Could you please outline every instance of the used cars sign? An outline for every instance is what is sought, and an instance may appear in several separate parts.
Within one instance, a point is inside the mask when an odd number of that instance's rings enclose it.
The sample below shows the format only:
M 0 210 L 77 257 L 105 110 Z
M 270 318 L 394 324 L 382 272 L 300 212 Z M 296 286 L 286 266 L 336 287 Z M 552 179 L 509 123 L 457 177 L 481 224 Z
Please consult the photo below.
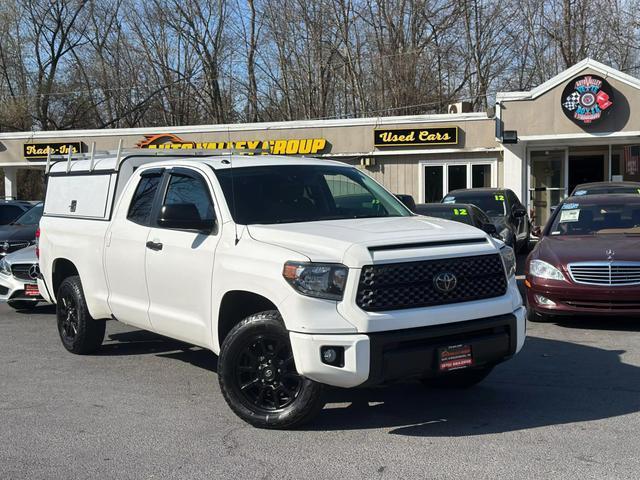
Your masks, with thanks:
M 393 146 L 418 146 L 441 145 L 458 145 L 458 127 L 437 127 L 435 128 L 397 129 L 378 129 L 374 130 L 374 146 L 378 147 Z

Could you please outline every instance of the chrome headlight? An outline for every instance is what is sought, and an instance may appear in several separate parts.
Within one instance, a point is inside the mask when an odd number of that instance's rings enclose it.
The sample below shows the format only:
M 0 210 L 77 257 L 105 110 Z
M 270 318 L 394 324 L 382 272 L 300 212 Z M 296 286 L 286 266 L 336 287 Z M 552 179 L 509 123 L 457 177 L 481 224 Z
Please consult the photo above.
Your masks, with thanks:
M 12 275 L 11 270 L 11 266 L 10 266 L 9 262 L 7 262 L 5 258 L 1 258 L 3 259 L 0 259 L 0 273 L 7 275 Z
M 514 249 L 506 245 L 500 249 L 500 252 L 506 273 L 508 278 L 510 278 L 515 275 L 516 269 L 516 258 Z
M 565 280 L 564 276 L 560 270 L 552 265 L 544 261 L 535 259 L 531 261 L 529 265 L 529 272 L 532 276 L 545 279 L 560 280 Z
M 297 291 L 303 295 L 337 301 L 342 300 L 348 272 L 347 266 L 339 264 L 329 264 L 298 262 L 288 262 L 284 265 L 283 276 L 288 283 Z
M 499 233 L 500 237 L 502 238 L 504 242 L 508 242 L 510 238 L 510 230 L 506 228 L 504 229 L 502 229 Z

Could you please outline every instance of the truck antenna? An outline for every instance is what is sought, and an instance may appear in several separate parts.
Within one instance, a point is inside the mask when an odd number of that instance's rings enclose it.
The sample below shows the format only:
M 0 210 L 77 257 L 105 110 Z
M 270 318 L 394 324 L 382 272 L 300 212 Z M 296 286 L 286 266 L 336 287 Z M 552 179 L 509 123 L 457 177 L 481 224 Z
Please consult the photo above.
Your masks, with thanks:
M 229 156 L 229 160 L 228 160 L 230 172 L 231 182 L 231 191 L 232 195 L 231 202 L 231 208 L 233 220 L 234 227 L 235 241 L 236 246 L 239 242 L 238 229 L 236 219 L 237 217 L 236 212 L 235 183 L 233 168 L 233 151 L 230 136 L 230 128 L 231 127 L 227 126 L 227 133 Z

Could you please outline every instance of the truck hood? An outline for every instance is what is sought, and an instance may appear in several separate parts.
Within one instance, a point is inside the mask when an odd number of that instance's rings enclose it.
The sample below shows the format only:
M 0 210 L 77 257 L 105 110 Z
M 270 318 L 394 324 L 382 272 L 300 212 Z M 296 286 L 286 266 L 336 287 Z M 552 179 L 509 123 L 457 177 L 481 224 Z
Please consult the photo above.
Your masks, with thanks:
M 439 247 L 445 247 L 449 244 L 455 245 L 459 248 L 466 241 L 471 242 L 465 247 L 484 253 L 496 252 L 496 246 L 485 233 L 475 227 L 457 222 L 429 217 L 413 216 L 336 220 L 270 225 L 250 225 L 248 229 L 250 236 L 255 240 L 287 248 L 308 257 L 311 261 L 322 262 L 342 263 L 350 267 L 357 267 L 377 261 L 386 261 L 428 258 L 434 251 L 426 252 L 430 244 L 437 242 Z

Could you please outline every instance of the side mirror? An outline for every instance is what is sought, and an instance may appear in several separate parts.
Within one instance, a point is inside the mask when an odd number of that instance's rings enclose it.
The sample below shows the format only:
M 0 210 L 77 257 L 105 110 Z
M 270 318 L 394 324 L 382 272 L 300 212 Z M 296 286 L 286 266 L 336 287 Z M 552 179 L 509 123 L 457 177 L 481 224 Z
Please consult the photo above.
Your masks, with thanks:
M 213 230 L 215 223 L 215 219 L 202 219 L 196 206 L 192 203 L 185 203 L 183 204 L 178 204 L 164 205 L 161 210 L 158 222 L 160 227 L 170 229 L 204 231 L 209 232 Z
M 513 211 L 512 214 L 514 218 L 522 218 L 526 216 L 526 210 L 522 209 L 517 209 Z
M 411 211 L 415 213 L 416 208 L 416 204 L 414 199 L 411 195 L 405 194 L 395 194 L 396 197 Z
M 491 223 L 486 223 L 482 225 L 481 229 L 486 233 L 490 235 L 495 235 L 498 233 L 495 225 Z

